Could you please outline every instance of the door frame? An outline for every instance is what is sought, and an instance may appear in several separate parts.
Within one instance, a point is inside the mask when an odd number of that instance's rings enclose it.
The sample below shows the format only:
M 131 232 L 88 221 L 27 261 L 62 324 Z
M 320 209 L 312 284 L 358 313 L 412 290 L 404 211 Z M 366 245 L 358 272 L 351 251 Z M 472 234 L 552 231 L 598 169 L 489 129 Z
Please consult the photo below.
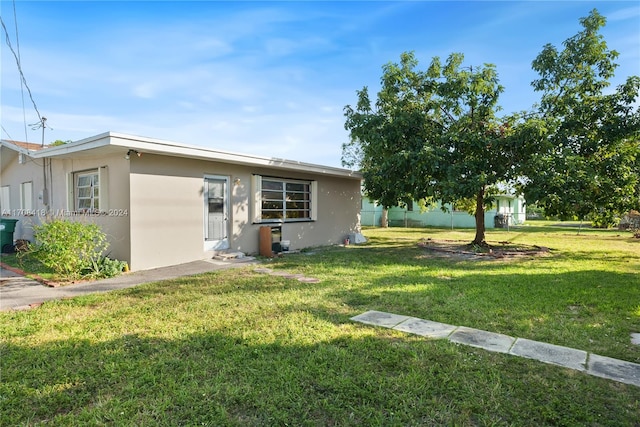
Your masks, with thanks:
M 221 250 L 228 249 L 230 246 L 229 238 L 230 218 L 230 177 L 221 175 L 212 175 L 206 174 L 203 178 L 203 234 L 204 250 L 207 251 Z M 207 180 L 224 181 L 223 201 L 224 227 L 227 235 L 221 240 L 207 240 L 208 224 L 208 213 Z

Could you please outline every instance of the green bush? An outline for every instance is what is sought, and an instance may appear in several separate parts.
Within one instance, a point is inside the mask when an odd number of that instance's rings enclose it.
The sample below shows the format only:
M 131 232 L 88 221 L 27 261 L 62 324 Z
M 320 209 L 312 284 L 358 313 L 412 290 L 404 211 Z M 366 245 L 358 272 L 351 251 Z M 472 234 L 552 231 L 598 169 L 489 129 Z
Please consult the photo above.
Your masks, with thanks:
M 108 259 L 103 256 L 109 244 L 105 234 L 96 224 L 55 219 L 33 227 L 35 243 L 29 245 L 28 256 L 33 257 L 51 270 L 62 279 L 66 280 L 77 279 L 85 276 L 98 277 L 110 277 L 115 275 L 114 271 L 119 267 L 121 272 L 125 263 Z
M 96 278 L 104 278 L 113 277 L 118 275 L 123 272 L 127 265 L 126 261 L 121 261 L 113 259 L 106 257 L 102 257 L 96 262 L 92 263 L 91 268 L 85 271 L 83 275 Z
M 619 224 L 620 220 L 620 216 L 611 212 L 603 211 L 593 213 L 588 216 L 588 218 L 591 222 L 593 228 L 610 228 L 615 227 Z

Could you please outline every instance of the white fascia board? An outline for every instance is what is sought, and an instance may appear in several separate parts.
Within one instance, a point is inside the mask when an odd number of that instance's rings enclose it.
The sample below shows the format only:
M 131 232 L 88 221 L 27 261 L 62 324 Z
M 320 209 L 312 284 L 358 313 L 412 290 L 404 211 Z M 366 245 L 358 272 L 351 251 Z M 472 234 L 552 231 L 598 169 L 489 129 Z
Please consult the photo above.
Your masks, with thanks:
M 169 141 L 121 134 L 111 133 L 112 141 L 111 145 L 121 146 L 139 151 L 157 154 L 171 155 L 181 157 L 209 160 L 245 165 L 269 167 L 319 174 L 361 179 L 361 173 L 345 169 L 294 161 L 285 159 L 271 158 L 237 153 L 190 145 L 176 143 Z
M 202 147 L 181 144 L 169 141 L 112 132 L 108 132 L 99 135 L 63 145 L 44 149 L 37 152 L 37 157 L 52 157 L 62 155 L 67 155 L 78 152 L 106 146 L 112 146 L 135 150 L 143 154 L 148 153 L 231 163 L 244 165 L 268 167 L 310 173 L 351 178 L 361 180 L 362 176 L 360 172 L 340 168 L 325 166 L 282 159 L 263 157 L 229 152 Z
M 42 158 L 46 158 L 67 155 L 92 149 L 110 145 L 109 137 L 110 133 L 104 133 L 98 135 L 58 146 L 49 147 L 38 151 L 34 157 Z
M 1 140 L 0 145 L 18 153 L 21 153 L 26 155 L 33 156 L 34 153 L 37 153 L 37 151 L 24 148 L 10 142 L 11 141 L 5 140 Z

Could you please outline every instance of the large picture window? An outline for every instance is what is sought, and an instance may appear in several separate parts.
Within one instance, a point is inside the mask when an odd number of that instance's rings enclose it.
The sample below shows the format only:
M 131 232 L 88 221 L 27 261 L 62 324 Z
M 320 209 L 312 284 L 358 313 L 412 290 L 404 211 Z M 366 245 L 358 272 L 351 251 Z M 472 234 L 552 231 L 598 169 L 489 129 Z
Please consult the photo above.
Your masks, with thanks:
M 311 181 L 257 176 L 256 183 L 257 188 L 255 205 L 256 213 L 256 222 L 281 222 L 310 221 L 315 219 L 314 209 L 315 197 L 315 181 Z

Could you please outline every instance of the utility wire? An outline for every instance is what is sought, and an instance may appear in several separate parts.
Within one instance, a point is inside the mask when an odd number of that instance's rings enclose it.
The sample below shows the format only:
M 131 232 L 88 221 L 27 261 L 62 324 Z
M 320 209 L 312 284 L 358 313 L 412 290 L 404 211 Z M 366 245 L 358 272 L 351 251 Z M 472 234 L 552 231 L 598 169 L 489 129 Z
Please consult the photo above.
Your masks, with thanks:
M 4 22 L 0 15 L 0 22 L 4 31 L 6 43 L 9 48 L 14 56 L 21 79 L 22 83 L 23 83 L 27 90 L 32 103 L 36 112 L 38 116 L 39 122 L 44 122 L 41 115 L 34 100 L 30 89 L 28 85 L 22 69 L 21 67 L 20 60 L 18 56 L 13 48 L 11 44 L 10 37 Z
M 16 4 L 15 0 L 13 0 L 13 10 L 15 31 L 16 43 L 17 57 L 19 62 L 21 62 L 20 48 L 19 37 L 18 24 L 17 19 Z M 21 97 L 23 116 L 23 120 L 25 137 L 25 141 L 28 141 L 27 129 L 26 116 L 26 112 L 24 94 L 24 86 L 21 80 Z
M 2 127 L 0 124 L 2 130 L 7 136 L 9 140 L 13 140 L 13 139 L 6 129 L 5 129 L 3 125 Z

